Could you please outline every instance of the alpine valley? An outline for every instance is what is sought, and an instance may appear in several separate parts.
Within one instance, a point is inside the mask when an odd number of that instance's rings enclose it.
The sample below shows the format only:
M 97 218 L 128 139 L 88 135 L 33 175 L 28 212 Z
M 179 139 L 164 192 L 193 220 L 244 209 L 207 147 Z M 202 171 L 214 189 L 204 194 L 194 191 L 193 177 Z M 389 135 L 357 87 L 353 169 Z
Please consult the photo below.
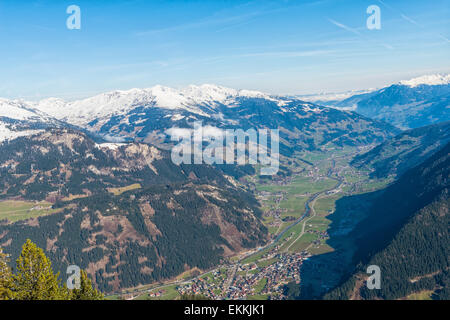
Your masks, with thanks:
M 213 299 L 309 299 L 313 298 L 406 299 L 414 295 L 426 298 L 448 298 L 448 161 L 450 137 L 449 75 L 431 75 L 398 83 L 381 89 L 334 98 L 290 96 L 277 96 L 249 90 L 237 90 L 209 84 L 176 89 L 161 86 L 110 92 L 71 102 L 53 98 L 34 102 L 0 99 L 0 246 L 16 261 L 25 240 L 30 239 L 43 249 L 64 279 L 68 265 L 76 265 L 85 270 L 96 286 L 112 299 L 181 299 L 198 295 Z M 173 131 L 191 129 L 199 122 L 211 132 L 233 129 L 280 129 L 280 171 L 274 176 L 260 176 L 260 165 L 176 164 L 171 159 Z M 373 293 L 362 288 L 364 266 L 377 263 L 387 276 L 381 292 Z

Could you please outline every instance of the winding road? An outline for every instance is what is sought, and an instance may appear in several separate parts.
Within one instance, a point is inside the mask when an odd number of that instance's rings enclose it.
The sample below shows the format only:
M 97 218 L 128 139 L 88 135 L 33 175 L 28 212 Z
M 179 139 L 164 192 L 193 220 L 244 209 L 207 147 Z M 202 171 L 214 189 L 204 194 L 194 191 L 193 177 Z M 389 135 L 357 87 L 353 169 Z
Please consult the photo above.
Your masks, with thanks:
M 305 203 L 305 210 L 304 214 L 287 227 L 281 232 L 269 243 L 255 251 L 249 253 L 241 257 L 237 262 L 225 266 L 228 268 L 232 268 L 231 277 L 228 278 L 224 288 L 225 293 L 232 283 L 235 277 L 238 265 L 244 260 L 276 244 L 287 232 L 300 223 L 314 211 L 313 204 L 318 197 L 326 193 L 338 190 L 344 182 L 343 178 L 338 176 L 337 178 L 332 176 L 335 165 L 334 159 L 332 162 L 332 168 L 329 169 L 327 173 L 327 177 L 338 182 L 334 187 L 312 194 Z M 140 293 L 152 291 L 172 285 L 187 283 L 197 279 L 209 273 L 224 267 L 223 265 L 207 271 L 193 278 L 179 280 L 157 286 L 152 288 L 134 291 L 133 293 L 138 295 L 132 297 L 131 299 L 138 297 Z M 303 234 L 305 225 L 303 229 L 300 235 L 291 245 L 297 241 Z

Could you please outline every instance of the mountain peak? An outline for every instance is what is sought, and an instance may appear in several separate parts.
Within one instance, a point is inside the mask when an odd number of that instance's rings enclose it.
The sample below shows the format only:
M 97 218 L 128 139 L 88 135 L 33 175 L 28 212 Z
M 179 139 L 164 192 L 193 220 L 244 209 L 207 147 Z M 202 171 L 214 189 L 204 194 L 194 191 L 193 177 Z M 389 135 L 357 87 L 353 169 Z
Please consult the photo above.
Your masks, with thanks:
M 203 84 L 201 85 L 191 85 L 181 89 L 177 89 L 161 85 L 156 85 L 149 88 L 135 88 L 127 90 L 117 90 L 103 93 L 83 99 L 70 102 L 66 102 L 62 99 L 52 98 L 45 99 L 35 103 L 27 102 L 19 102 L 25 107 L 29 107 L 61 120 L 69 122 L 78 125 L 82 125 L 97 118 L 104 118 L 125 113 L 139 106 L 148 107 L 152 107 L 175 110 L 176 109 L 184 110 L 201 115 L 207 116 L 201 108 L 206 104 L 211 107 L 217 104 L 224 103 L 239 97 L 259 97 L 269 99 L 270 96 L 261 92 L 248 90 L 238 90 L 212 84 Z M 9 104 L 18 102 L 9 100 L 4 102 Z M 0 108 L 2 104 L 2 100 L 0 100 Z
M 399 84 L 411 87 L 415 87 L 421 85 L 445 85 L 450 84 L 450 74 L 433 74 L 429 75 L 425 75 L 407 80 L 403 80 L 399 82 Z

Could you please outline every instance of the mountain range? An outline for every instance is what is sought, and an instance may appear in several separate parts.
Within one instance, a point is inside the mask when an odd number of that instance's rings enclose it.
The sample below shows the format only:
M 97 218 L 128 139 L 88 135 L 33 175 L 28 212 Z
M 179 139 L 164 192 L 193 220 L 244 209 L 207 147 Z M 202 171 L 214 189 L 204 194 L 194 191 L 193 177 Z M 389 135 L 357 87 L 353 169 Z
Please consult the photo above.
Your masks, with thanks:
M 351 235 L 359 240 L 358 259 L 366 263 L 389 248 L 407 227 L 442 240 L 434 233 L 443 231 L 434 224 L 447 221 L 447 212 L 439 216 L 448 201 L 449 83 L 449 76 L 432 76 L 402 82 L 377 90 L 342 96 L 337 100 L 328 99 L 327 107 L 290 96 L 277 96 L 249 90 L 237 90 L 214 85 L 191 86 L 179 90 L 161 86 L 110 92 L 71 102 L 51 98 L 36 102 L 0 99 L 0 200 L 45 203 L 53 213 L 21 221 L 0 220 L 0 245 L 16 259 L 26 238 L 30 238 L 47 251 L 57 270 L 63 272 L 66 265 L 74 263 L 86 270 L 101 290 L 108 292 L 169 279 L 191 269 L 208 270 L 230 257 L 265 244 L 269 240 L 268 231 L 262 222 L 260 205 L 244 176 L 256 174 L 255 168 L 250 166 L 175 165 L 170 159 L 171 129 L 193 128 L 195 121 L 216 130 L 235 129 L 279 129 L 282 164 L 289 163 L 292 156 L 298 152 L 343 150 L 347 147 L 360 146 L 370 150 L 353 158 L 351 164 L 358 169 L 370 170 L 372 178 L 395 177 L 396 182 L 376 194 L 366 218 Z M 433 268 L 428 267 L 407 275 L 420 277 Z M 443 250 L 432 247 L 436 254 L 434 258 L 441 259 Z M 342 292 L 348 289 L 344 282 L 336 297 L 346 296 Z M 426 228 L 418 228 L 422 217 L 427 223 Z M 384 291 L 380 297 L 393 297 L 392 292 Z M 370 293 L 358 292 L 358 296 L 373 297 Z M 440 261 L 437 270 L 446 270 Z M 432 282 L 436 288 L 440 279 Z M 408 294 L 410 287 L 401 291 Z
M 436 74 L 434 75 L 428 75 L 403 81 L 377 90 L 354 95 L 341 99 L 326 101 L 325 105 L 347 110 L 353 110 L 361 114 L 374 119 L 382 120 L 402 129 L 415 128 L 439 122 L 450 120 L 450 75 L 444 75 Z
M 256 128 L 279 129 L 281 141 L 280 153 L 289 155 L 296 150 L 314 150 L 323 148 L 329 145 L 339 146 L 378 143 L 400 132 L 397 128 L 383 122 L 371 119 L 353 112 L 324 107 L 311 103 L 287 97 L 272 96 L 258 92 L 245 90 L 237 90 L 211 85 L 190 86 L 181 90 L 158 86 L 148 89 L 136 89 L 110 92 L 82 100 L 67 103 L 59 99 L 48 99 L 37 102 L 11 101 L 4 100 L 0 107 L 4 114 L 3 123 L 17 121 L 28 122 L 30 128 L 37 122 L 50 128 L 57 123 L 65 123 L 75 128 L 86 131 L 112 142 L 136 141 L 149 143 L 163 147 L 171 143 L 169 128 L 192 128 L 195 121 L 201 121 L 203 125 L 221 129 L 245 129 Z M 14 106 L 18 111 L 8 117 L 9 106 Z M 3 140 L 20 133 L 10 133 L 2 137 Z M 17 128 L 9 127 L 10 132 Z
M 208 84 L 198 86 L 193 85 L 180 89 L 175 89 L 159 85 L 146 89 L 118 90 L 97 95 L 89 98 L 67 102 L 57 98 L 50 98 L 35 102 L 0 99 L 0 140 L 25 134 L 31 129 L 53 126 L 58 123 L 64 123 L 98 133 L 110 140 L 118 141 L 123 140 L 146 139 L 152 142 L 163 142 L 168 139 L 165 130 L 170 127 L 183 127 L 191 125 L 195 121 L 201 121 L 217 127 L 232 126 L 244 128 L 251 126 L 273 126 L 276 122 L 304 145 L 311 147 L 306 138 L 292 128 L 300 129 L 294 119 L 304 118 L 305 114 L 314 115 L 319 118 L 355 116 L 351 111 L 375 120 L 380 120 L 402 129 L 413 128 L 450 120 L 450 75 L 434 74 L 402 81 L 383 88 L 329 95 L 325 94 L 313 96 L 288 96 L 272 95 L 256 91 L 234 89 Z M 321 117 L 324 109 L 320 105 L 336 108 L 345 113 L 335 113 L 325 108 L 327 114 Z M 319 132 L 320 139 L 314 143 L 324 144 L 330 141 Z M 328 132 L 338 128 L 328 127 Z M 263 121 L 260 117 L 270 117 Z
M 178 90 L 160 87 L 113 92 L 69 103 L 54 98 L 34 103 L 4 100 L 1 105 L 4 124 L 20 124 L 25 128 L 10 126 L 9 131 L 18 130 L 22 136 L 6 136 L 0 144 L 0 199 L 44 203 L 57 213 L 15 222 L 4 220 L 0 225 L 0 245 L 15 259 L 27 237 L 48 251 L 56 270 L 63 272 L 67 263 L 73 263 L 86 270 L 101 290 L 108 292 L 167 279 L 193 268 L 206 269 L 213 267 L 228 257 L 268 242 L 267 228 L 262 225 L 260 206 L 255 197 L 239 180 L 243 175 L 254 173 L 254 169 L 241 166 L 175 165 L 164 145 L 170 142 L 167 130 L 174 127 L 190 128 L 195 120 L 217 128 L 276 128 L 280 130 L 281 153 L 288 156 L 297 151 L 380 143 L 400 132 L 397 128 L 352 112 L 323 107 L 299 100 L 269 96 L 258 92 L 242 91 L 206 85 Z

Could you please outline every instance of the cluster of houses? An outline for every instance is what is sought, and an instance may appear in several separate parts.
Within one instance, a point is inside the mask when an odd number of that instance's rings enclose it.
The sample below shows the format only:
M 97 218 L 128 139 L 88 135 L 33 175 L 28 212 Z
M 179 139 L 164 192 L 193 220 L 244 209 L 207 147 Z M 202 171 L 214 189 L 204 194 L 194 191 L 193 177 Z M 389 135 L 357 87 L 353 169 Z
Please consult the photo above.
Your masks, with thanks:
M 243 300 L 250 296 L 258 294 L 269 296 L 272 299 L 282 297 L 283 289 L 283 285 L 293 281 L 300 282 L 300 269 L 304 260 L 308 258 L 308 253 L 304 251 L 303 253 L 282 254 L 260 261 L 263 267 L 259 267 L 254 263 L 237 265 L 232 281 L 227 281 L 223 274 L 218 271 L 213 272 L 209 277 L 198 278 L 186 284 L 181 285 L 177 289 L 180 294 L 201 294 L 215 300 L 229 299 L 238 300 Z M 264 261 L 268 261 L 268 265 L 264 265 Z
M 160 290 L 156 291 L 150 291 L 149 296 L 151 298 L 157 298 L 163 296 L 165 294 L 165 290 Z
M 276 256 L 276 261 L 268 265 L 257 270 L 257 266 L 253 264 L 241 266 L 239 266 L 237 275 L 231 285 L 226 297 L 230 299 L 244 299 L 249 296 L 257 294 L 266 295 L 272 299 L 281 297 L 283 292 L 283 286 L 289 282 L 293 281 L 300 282 L 300 269 L 303 262 L 308 256 L 305 251 L 304 253 L 284 254 L 280 254 Z M 257 272 L 252 272 L 254 270 Z
M 200 294 L 208 297 L 214 300 L 221 300 L 224 289 L 226 277 L 217 269 L 210 273 L 210 277 L 200 277 L 178 287 L 177 289 L 180 294 Z

